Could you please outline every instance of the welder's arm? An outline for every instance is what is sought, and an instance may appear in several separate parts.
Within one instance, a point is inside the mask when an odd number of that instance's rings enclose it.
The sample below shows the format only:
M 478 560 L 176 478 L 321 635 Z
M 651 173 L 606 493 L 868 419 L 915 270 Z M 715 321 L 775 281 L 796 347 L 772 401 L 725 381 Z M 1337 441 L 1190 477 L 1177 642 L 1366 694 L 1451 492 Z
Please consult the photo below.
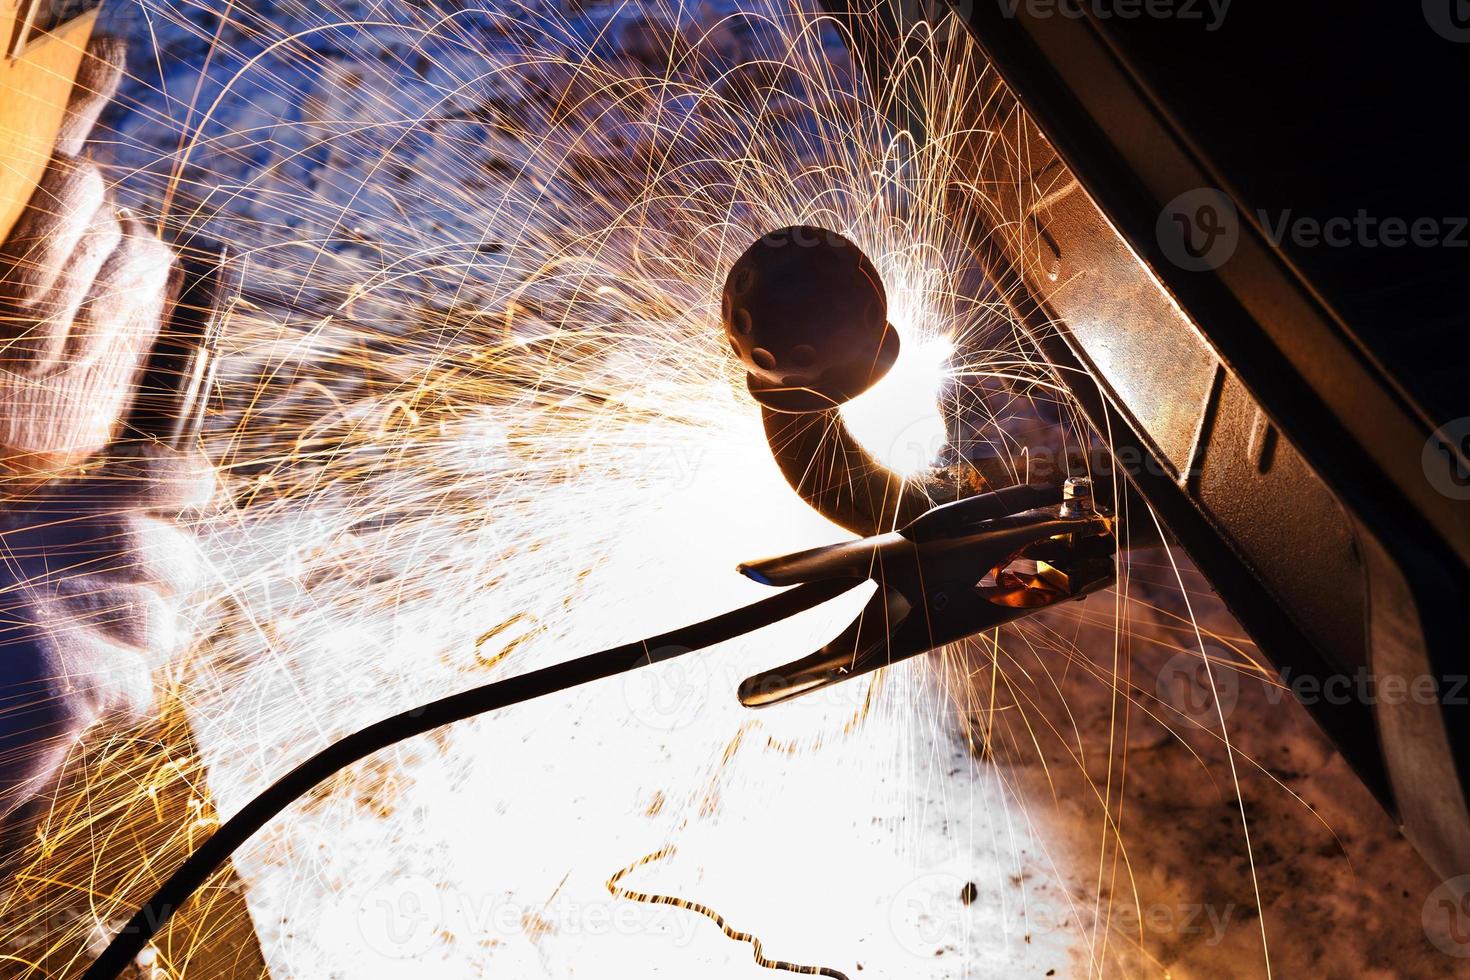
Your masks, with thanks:
M 193 546 L 175 522 L 181 513 L 207 499 L 213 481 L 199 460 L 161 447 L 107 446 L 126 411 L 140 366 L 158 335 L 168 308 L 175 258 L 168 248 L 131 216 L 117 209 L 97 168 L 81 156 L 82 145 L 121 72 L 122 50 L 116 42 L 99 38 L 83 68 L 49 168 L 0 252 L 0 448 L 6 500 L 0 513 L 0 818 L 47 785 L 71 744 L 109 711 L 135 716 L 152 706 L 152 671 L 178 648 L 181 638 L 176 605 L 193 581 Z

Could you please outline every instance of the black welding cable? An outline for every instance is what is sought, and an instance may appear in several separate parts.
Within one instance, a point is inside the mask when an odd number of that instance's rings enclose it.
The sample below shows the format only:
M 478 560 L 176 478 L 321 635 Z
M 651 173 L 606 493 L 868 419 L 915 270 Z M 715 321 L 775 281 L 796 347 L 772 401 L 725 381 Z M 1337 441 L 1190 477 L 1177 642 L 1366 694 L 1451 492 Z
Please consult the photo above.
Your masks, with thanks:
M 220 826 L 162 885 L 85 972 L 82 980 L 113 980 L 123 972 L 173 914 L 251 836 L 298 798 L 346 767 L 393 744 L 467 718 L 636 669 L 740 636 L 816 606 L 858 585 L 855 580 L 833 580 L 800 585 L 772 597 L 686 627 L 452 695 L 384 719 L 331 744 L 278 780 Z

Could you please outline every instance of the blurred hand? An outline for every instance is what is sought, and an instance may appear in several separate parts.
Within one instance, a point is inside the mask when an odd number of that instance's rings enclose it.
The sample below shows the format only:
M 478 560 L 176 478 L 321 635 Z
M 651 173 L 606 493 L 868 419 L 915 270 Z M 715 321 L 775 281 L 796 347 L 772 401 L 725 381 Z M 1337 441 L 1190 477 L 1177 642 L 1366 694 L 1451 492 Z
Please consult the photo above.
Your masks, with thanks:
M 175 261 L 171 251 L 132 216 L 115 208 L 98 168 L 78 155 L 99 113 L 116 87 L 124 57 L 120 42 L 99 38 L 88 51 L 50 166 L 7 241 L 0 248 L 0 457 L 12 485 L 31 474 L 30 490 L 13 496 L 0 513 L 0 819 L 48 785 L 68 751 L 88 728 L 108 714 L 135 719 L 153 708 L 152 672 L 176 653 L 185 640 L 178 613 L 181 598 L 193 587 L 197 563 L 192 540 L 175 523 L 183 513 L 208 501 L 213 481 L 203 461 L 168 449 L 107 446 L 167 312 Z M 43 479 L 77 469 L 101 449 L 82 477 Z
M 183 649 L 189 638 L 178 606 L 198 582 L 199 561 L 192 537 L 177 525 L 177 518 L 208 503 L 213 491 L 213 474 L 197 457 L 151 448 L 111 461 L 88 477 L 54 483 L 0 513 L 0 817 L 45 787 L 68 752 L 87 729 L 107 715 L 125 721 L 143 719 L 154 709 L 153 673 Z
M 123 60 L 122 45 L 113 39 L 97 39 L 84 60 L 52 161 L 0 252 L 0 460 L 8 472 L 53 474 L 103 448 L 127 403 L 136 371 L 158 335 L 174 261 L 171 251 L 134 218 L 115 207 L 98 167 L 78 155 L 101 109 L 116 88 Z

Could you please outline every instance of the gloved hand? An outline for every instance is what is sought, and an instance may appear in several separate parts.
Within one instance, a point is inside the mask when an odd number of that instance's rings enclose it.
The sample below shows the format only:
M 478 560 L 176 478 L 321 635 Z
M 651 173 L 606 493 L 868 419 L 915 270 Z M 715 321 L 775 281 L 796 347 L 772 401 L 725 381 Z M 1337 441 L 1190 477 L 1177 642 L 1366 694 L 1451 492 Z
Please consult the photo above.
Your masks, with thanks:
M 111 711 L 135 718 L 153 705 L 152 672 L 181 647 L 178 602 L 193 586 L 197 565 L 192 541 L 175 523 L 180 514 L 207 501 L 213 482 L 202 460 L 158 446 L 107 446 L 168 310 L 174 254 L 136 219 L 116 208 L 97 167 L 80 156 L 82 145 L 121 75 L 121 43 L 99 38 L 89 50 L 50 166 L 0 253 L 0 457 L 10 490 L 0 513 L 0 819 L 47 785 L 70 747 L 87 729 Z
M 193 539 L 175 523 L 181 514 L 207 503 L 213 491 L 212 474 L 196 457 L 161 449 L 142 449 L 129 458 L 117 457 L 88 477 L 55 482 L 0 513 L 0 816 L 43 789 L 77 739 L 103 716 L 136 721 L 154 708 L 153 673 L 180 651 L 188 638 L 178 607 L 198 582 L 199 562 Z
M 123 58 L 121 42 L 99 38 L 84 59 L 52 161 L 0 251 L 0 459 L 9 473 L 54 473 L 103 447 L 128 399 L 133 378 L 159 332 L 174 255 L 136 219 L 117 208 L 96 165 L 79 155 L 86 136 L 117 84 Z

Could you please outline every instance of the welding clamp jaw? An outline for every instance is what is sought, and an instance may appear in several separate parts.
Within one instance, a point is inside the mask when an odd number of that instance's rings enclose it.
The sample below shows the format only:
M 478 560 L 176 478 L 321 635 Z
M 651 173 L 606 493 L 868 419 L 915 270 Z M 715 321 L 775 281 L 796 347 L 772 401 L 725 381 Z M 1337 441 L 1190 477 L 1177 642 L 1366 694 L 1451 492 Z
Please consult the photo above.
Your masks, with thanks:
M 815 653 L 781 667 L 751 676 L 740 685 L 739 698 L 746 707 L 765 707 L 916 656 L 1069 599 L 1079 599 L 1115 582 L 1115 519 L 1094 509 L 1073 481 L 1069 500 L 1058 487 L 1016 486 L 935 507 L 900 530 L 740 565 L 739 572 L 760 583 L 780 587 L 835 580 L 873 581 L 878 587 L 854 622 Z

